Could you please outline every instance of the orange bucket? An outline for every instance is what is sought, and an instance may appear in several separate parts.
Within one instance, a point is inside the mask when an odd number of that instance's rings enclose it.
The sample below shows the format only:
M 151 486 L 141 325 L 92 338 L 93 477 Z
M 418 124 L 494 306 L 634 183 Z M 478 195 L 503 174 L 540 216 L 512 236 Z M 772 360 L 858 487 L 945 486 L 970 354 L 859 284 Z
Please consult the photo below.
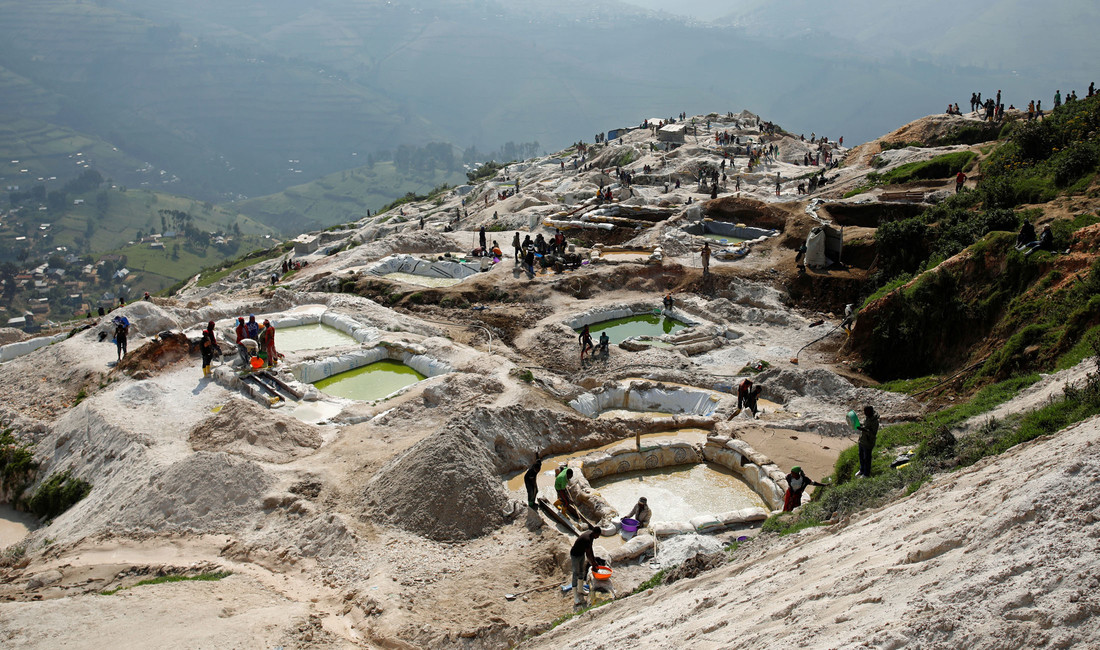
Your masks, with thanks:
M 251 357 L 250 364 L 253 369 L 257 370 L 263 367 L 264 361 L 258 357 L 253 356 L 255 357 Z
M 612 570 L 610 567 L 602 566 L 593 567 L 592 572 L 593 578 L 597 580 L 609 580 L 612 574 Z

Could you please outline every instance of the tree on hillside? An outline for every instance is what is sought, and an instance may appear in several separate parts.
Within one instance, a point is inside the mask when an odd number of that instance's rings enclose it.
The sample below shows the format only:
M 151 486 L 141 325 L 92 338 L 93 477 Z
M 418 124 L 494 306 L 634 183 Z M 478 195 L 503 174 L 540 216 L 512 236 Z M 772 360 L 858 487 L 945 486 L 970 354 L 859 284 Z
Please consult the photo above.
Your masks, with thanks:
M 96 198 L 95 205 L 98 216 L 101 217 L 105 217 L 109 207 L 109 196 L 107 191 L 101 191 L 97 193 Z
M 1 298 L 4 304 L 10 306 L 16 292 L 15 276 L 18 272 L 18 267 L 11 261 L 0 264 L 0 279 L 3 283 Z

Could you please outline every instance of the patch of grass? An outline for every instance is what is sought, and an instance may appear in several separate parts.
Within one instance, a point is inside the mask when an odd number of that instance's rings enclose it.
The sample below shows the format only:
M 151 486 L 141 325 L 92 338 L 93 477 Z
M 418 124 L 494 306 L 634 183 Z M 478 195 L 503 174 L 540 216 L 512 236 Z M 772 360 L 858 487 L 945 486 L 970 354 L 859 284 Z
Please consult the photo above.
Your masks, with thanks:
M 912 279 L 912 275 L 904 273 L 895 277 L 887 283 L 880 287 L 866 299 L 861 307 L 862 310 L 869 304 L 883 297 L 889 293 L 903 286 Z
M 930 146 L 919 141 L 897 142 L 889 142 L 879 141 L 880 148 L 884 151 L 902 149 L 912 147 L 920 148 Z
M 283 246 L 279 246 L 272 248 L 254 250 L 232 261 L 226 266 L 204 269 L 199 272 L 202 276 L 195 284 L 200 287 L 207 287 L 232 273 L 243 269 L 254 264 L 276 258 L 286 252 Z
M 628 165 L 634 161 L 636 157 L 636 155 L 633 149 L 625 151 L 617 156 L 613 163 L 615 166 L 622 167 Z
M 632 591 L 631 596 L 659 586 L 671 569 L 669 568 L 662 568 L 649 578 L 641 583 Z
M 29 511 L 41 518 L 53 519 L 67 510 L 88 495 L 92 488 L 91 484 L 83 480 L 72 478 L 69 471 L 53 474 L 43 483 L 39 487 L 27 503 Z
M 28 485 L 33 482 L 35 473 L 39 466 L 35 460 L 29 446 L 18 441 L 12 434 L 12 429 L 8 428 L 0 432 L 0 490 L 14 495 L 17 501 Z
M 466 173 L 468 181 L 472 184 L 495 176 L 496 172 L 501 169 L 503 165 L 494 161 L 490 161 L 483 164 L 475 170 Z
M 761 530 L 765 532 L 772 532 L 782 536 L 792 534 L 811 527 L 822 525 L 824 521 L 814 516 L 803 516 L 806 510 L 812 503 L 801 507 L 794 513 L 782 513 L 770 516 L 762 525 Z
M 141 586 L 190 581 L 218 581 L 233 574 L 229 571 L 204 572 L 193 576 L 175 575 L 167 575 L 149 579 L 142 580 L 128 587 L 117 587 L 117 588 L 100 592 L 101 595 L 113 595 L 125 589 L 130 589 Z
M 533 373 L 529 370 L 526 369 L 519 372 L 519 379 L 524 382 L 529 383 L 533 382 Z
M 1025 388 L 1040 380 L 1037 372 L 987 386 L 979 391 L 969 400 L 928 414 L 921 420 L 882 427 L 876 440 L 876 454 L 872 461 L 872 477 L 890 471 L 894 455 L 890 452 L 899 447 L 917 445 L 931 433 L 943 428 L 956 425 L 972 417 L 989 411 L 1012 398 Z M 834 468 L 834 477 L 838 485 L 851 481 L 858 470 L 858 450 L 855 445 L 840 453 Z M 860 478 L 861 482 L 869 480 Z
M 552 630 L 563 623 L 573 618 L 584 614 L 589 611 L 607 605 L 617 599 L 610 599 L 601 602 L 595 605 L 591 605 L 576 611 L 568 613 L 554 620 L 547 629 L 546 631 Z
M 766 370 L 772 366 L 768 361 L 759 360 L 759 361 L 745 365 L 738 373 L 740 375 L 753 374 L 757 374 Z
M 87 398 L 87 393 L 85 389 L 81 388 L 76 394 L 72 403 L 74 407 L 80 404 L 83 400 Z
M 1055 365 L 1055 370 L 1064 370 L 1075 366 L 1085 359 L 1092 355 L 1098 341 L 1100 341 L 1100 325 L 1096 325 L 1087 330 L 1075 346 L 1060 357 Z
M 904 164 L 881 175 L 881 184 L 899 184 L 915 180 L 940 179 L 953 176 L 970 164 L 976 156 L 975 152 L 965 151 L 959 151 L 935 157 L 929 160 Z
M 908 379 L 894 380 L 880 384 L 877 388 L 885 391 L 906 394 L 912 394 L 919 393 L 936 385 L 942 378 L 936 375 L 929 375 L 921 377 Z

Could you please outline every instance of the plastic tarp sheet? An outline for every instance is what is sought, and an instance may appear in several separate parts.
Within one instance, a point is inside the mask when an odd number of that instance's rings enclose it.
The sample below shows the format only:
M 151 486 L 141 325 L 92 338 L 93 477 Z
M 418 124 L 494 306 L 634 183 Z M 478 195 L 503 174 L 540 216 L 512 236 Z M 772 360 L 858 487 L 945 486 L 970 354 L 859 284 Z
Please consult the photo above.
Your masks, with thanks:
M 805 264 L 811 267 L 827 267 L 830 263 L 825 254 L 825 247 L 826 239 L 824 231 L 821 227 L 816 227 L 812 229 L 807 237 L 806 243 Z
M 677 388 L 660 388 L 638 389 L 622 386 L 594 390 L 569 402 L 569 405 L 579 412 L 589 417 L 596 417 L 605 410 L 618 409 L 678 414 L 688 414 L 706 417 L 714 414 L 720 398 L 715 393 Z
M 48 337 L 39 337 L 0 346 L 0 362 L 5 362 L 27 354 L 58 341 L 64 340 L 68 337 L 68 333 L 64 333 Z
M 436 278 L 463 279 L 478 273 L 478 267 L 465 265 L 454 261 L 433 261 L 423 260 L 407 255 L 398 255 L 385 258 L 369 269 L 369 273 L 380 276 L 397 272 Z
M 828 226 L 817 226 L 812 229 L 807 237 L 806 246 L 805 265 L 812 267 L 828 267 L 841 258 L 843 242 L 841 232 Z

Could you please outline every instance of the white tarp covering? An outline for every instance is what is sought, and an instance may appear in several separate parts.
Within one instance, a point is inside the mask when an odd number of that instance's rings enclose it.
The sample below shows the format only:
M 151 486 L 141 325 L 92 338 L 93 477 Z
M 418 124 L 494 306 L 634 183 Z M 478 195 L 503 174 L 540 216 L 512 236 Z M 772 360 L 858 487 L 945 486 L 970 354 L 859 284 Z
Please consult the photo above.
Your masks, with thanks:
M 369 269 L 369 273 L 380 276 L 392 273 L 405 273 L 427 277 L 457 279 L 463 279 L 478 273 L 479 267 L 471 265 L 466 265 L 452 261 L 434 261 L 422 260 L 409 255 L 395 255 L 383 259 Z
M 0 346 L 0 362 L 5 362 L 24 355 L 55 342 L 63 340 L 69 336 L 67 332 L 53 336 L 33 338 Z
M 568 404 L 579 412 L 589 417 L 597 417 L 601 412 L 613 409 L 680 414 L 688 414 L 706 417 L 714 414 L 720 398 L 717 394 L 700 390 L 693 390 L 677 387 L 656 386 L 645 388 L 637 388 L 633 385 L 602 387 L 571 400 Z

